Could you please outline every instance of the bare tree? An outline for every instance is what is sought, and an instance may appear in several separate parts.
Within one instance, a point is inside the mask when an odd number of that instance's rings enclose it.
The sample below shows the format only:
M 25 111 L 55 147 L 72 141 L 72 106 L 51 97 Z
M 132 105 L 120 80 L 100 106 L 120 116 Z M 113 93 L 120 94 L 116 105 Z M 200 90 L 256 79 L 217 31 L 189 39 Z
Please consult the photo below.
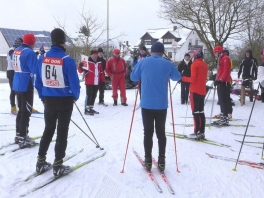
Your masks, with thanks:
M 193 29 L 196 31 L 202 42 L 204 42 L 207 48 L 213 57 L 213 49 L 214 45 L 222 45 L 226 42 L 228 38 L 234 37 L 245 28 L 245 24 L 249 14 L 250 13 L 246 11 L 250 8 L 250 0 L 160 0 L 161 6 L 160 17 L 170 20 L 174 23 L 182 27 L 189 29 Z M 252 10 L 252 14 L 254 17 L 255 10 Z

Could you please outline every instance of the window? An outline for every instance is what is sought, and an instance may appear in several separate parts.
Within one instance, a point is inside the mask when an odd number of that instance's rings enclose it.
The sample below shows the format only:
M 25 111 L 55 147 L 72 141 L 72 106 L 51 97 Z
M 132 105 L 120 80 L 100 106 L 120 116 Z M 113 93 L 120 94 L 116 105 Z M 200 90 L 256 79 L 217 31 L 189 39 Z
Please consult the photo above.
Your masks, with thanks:
M 166 44 L 171 43 L 175 40 L 173 39 L 163 39 L 163 43 L 168 43 Z
M 144 40 L 144 44 L 147 45 L 151 45 L 151 40 Z
M 189 45 L 192 45 L 192 39 L 189 39 Z
M 172 52 L 168 52 L 168 57 L 171 58 L 172 58 Z
M 195 45 L 198 45 L 199 40 L 197 38 L 195 41 Z

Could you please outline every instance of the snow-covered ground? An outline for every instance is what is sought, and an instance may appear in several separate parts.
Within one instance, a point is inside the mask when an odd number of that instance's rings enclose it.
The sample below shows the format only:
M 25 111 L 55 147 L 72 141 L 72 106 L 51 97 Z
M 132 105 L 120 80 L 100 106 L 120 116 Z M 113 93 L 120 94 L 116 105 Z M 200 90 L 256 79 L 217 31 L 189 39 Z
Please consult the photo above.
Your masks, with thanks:
M 140 110 L 136 110 L 124 173 L 120 173 L 123 163 L 135 97 L 135 90 L 127 90 L 128 108 L 120 105 L 116 107 L 112 106 L 111 91 L 105 91 L 105 102 L 110 105 L 106 107 L 97 105 L 99 99 L 97 98 L 95 108 L 101 114 L 93 116 L 84 116 L 88 124 L 101 146 L 107 152 L 105 156 L 32 193 L 29 192 L 36 188 L 53 176 L 52 170 L 27 182 L 22 181 L 34 172 L 37 158 L 38 147 L 10 152 L 19 146 L 15 145 L 0 149 L 0 153 L 6 152 L 4 156 L 0 156 L 0 198 L 18 197 L 28 193 L 28 197 L 38 197 L 49 198 L 53 197 L 86 198 L 98 197 L 103 198 L 122 197 L 142 197 L 147 198 L 156 197 L 220 197 L 237 198 L 262 197 L 264 193 L 264 170 L 254 168 L 244 165 L 237 165 L 237 172 L 232 171 L 236 163 L 209 158 L 205 153 L 213 154 L 233 158 L 237 158 L 241 144 L 233 139 L 242 140 L 243 136 L 235 136 L 231 132 L 244 134 L 246 128 L 232 126 L 220 128 L 213 127 L 206 129 L 206 138 L 232 146 L 230 148 L 222 147 L 181 139 L 176 139 L 177 147 L 178 167 L 181 172 L 177 174 L 175 160 L 174 141 L 172 137 L 167 136 L 166 168 L 165 172 L 175 192 L 175 196 L 170 193 L 154 166 L 152 172 L 163 190 L 163 194 L 157 191 L 133 153 L 133 148 L 144 158 L 143 139 L 143 130 Z M 102 152 L 71 122 L 68 135 L 75 135 L 69 138 L 66 154 L 69 155 L 83 148 L 83 152 L 65 163 L 72 166 Z M 9 98 L 9 85 L 3 82 L 0 86 L 0 147 L 13 142 L 15 134 L 15 116 L 6 113 L 10 113 Z M 250 124 L 255 126 L 248 128 L 248 134 L 263 135 L 264 128 L 263 126 L 264 104 L 259 101 L 256 101 Z M 237 96 L 231 95 L 235 102 L 233 117 L 241 120 L 229 122 L 233 124 L 247 124 L 252 105 L 247 97 L 245 106 L 241 107 Z M 186 111 L 186 105 L 180 105 L 180 86 L 178 86 L 172 96 L 175 122 L 184 124 Z M 30 118 L 29 135 L 34 136 L 42 135 L 44 127 L 43 115 L 39 114 Z M 244 145 L 242 151 L 240 159 L 256 162 L 261 162 L 261 149 Z M 91 136 L 76 107 L 74 107 L 72 118 L 87 134 Z M 77 103 L 81 113 L 84 109 L 85 87 L 82 81 L 81 95 Z M 205 106 L 206 117 L 210 116 L 213 95 L 212 91 Z M 53 162 L 54 158 L 54 142 L 51 142 L 46 161 Z M 43 113 L 43 106 L 35 91 L 34 107 Z M 171 119 L 171 112 L 169 107 L 167 117 L 166 132 L 172 132 Z M 157 138 L 154 134 L 153 157 L 158 158 Z M 175 125 L 176 133 L 182 134 L 185 126 Z M 245 138 L 249 141 L 263 142 L 263 138 Z M 189 134 L 193 132 L 193 127 L 186 127 L 184 133 Z M 219 113 L 219 106 L 215 103 L 214 114 Z M 186 124 L 193 124 L 192 118 L 186 118 Z M 191 110 L 188 106 L 187 117 L 191 117 Z M 5 78 L 5 73 L 0 71 L 0 77 Z M 262 145 L 252 144 L 262 147 Z M 171 86 L 174 87 L 175 81 Z

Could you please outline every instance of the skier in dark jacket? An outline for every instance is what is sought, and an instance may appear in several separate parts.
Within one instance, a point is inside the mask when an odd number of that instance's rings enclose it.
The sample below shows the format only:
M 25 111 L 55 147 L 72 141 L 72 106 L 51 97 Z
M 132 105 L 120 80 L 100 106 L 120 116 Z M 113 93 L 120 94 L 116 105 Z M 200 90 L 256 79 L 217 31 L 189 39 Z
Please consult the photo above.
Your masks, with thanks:
M 253 57 L 252 52 L 251 50 L 247 50 L 245 54 L 245 58 L 241 61 L 241 63 L 239 67 L 238 78 L 240 78 L 241 73 L 242 75 L 243 81 L 242 86 L 248 86 L 250 89 L 250 102 L 253 102 L 253 85 L 252 81 L 257 79 L 258 67 L 256 62 L 254 58 Z
M 180 63 L 178 67 L 179 72 L 180 72 L 183 77 L 190 77 L 191 75 L 191 67 L 192 61 L 190 59 L 190 54 L 186 53 L 184 56 L 184 58 Z M 181 104 L 187 104 L 188 100 L 189 92 L 190 83 L 188 82 L 179 81 L 181 84 Z
M 102 105 L 107 106 L 104 102 L 104 96 L 105 82 L 101 81 L 99 83 L 99 105 Z M 105 71 L 104 73 L 106 66 L 106 61 L 103 56 L 104 52 L 102 48 L 99 47 L 97 50 L 98 52 L 98 61 L 102 63 L 101 64 L 104 76 L 105 76 Z

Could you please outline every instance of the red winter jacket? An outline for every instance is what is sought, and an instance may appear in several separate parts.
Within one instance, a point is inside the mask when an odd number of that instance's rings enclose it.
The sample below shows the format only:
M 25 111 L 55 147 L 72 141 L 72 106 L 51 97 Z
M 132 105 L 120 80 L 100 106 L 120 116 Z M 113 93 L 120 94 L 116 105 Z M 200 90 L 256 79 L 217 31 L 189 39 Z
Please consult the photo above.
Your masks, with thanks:
M 191 77 L 182 76 L 182 81 L 186 82 L 190 82 L 190 92 L 192 92 L 196 93 L 200 95 L 206 95 L 206 82 L 208 70 L 208 65 L 201 59 L 195 59 L 191 66 Z
M 116 74 L 121 75 L 125 75 L 126 73 L 126 64 L 124 60 L 125 59 L 113 57 L 111 58 L 109 58 L 106 65 L 106 70 L 105 70 L 108 76 L 112 77 L 112 76 Z
M 103 73 L 102 67 L 102 63 L 100 62 L 96 62 L 90 57 L 89 57 L 87 65 L 87 68 L 85 63 L 83 67 L 78 66 L 78 72 L 81 73 L 85 72 L 85 85 L 99 85 L 99 82 L 105 82 L 104 71 Z
M 231 62 L 229 56 L 225 55 L 227 54 L 222 54 L 219 58 L 219 64 L 216 77 L 216 81 L 228 82 L 229 83 L 231 79 L 230 80 L 231 66 Z

